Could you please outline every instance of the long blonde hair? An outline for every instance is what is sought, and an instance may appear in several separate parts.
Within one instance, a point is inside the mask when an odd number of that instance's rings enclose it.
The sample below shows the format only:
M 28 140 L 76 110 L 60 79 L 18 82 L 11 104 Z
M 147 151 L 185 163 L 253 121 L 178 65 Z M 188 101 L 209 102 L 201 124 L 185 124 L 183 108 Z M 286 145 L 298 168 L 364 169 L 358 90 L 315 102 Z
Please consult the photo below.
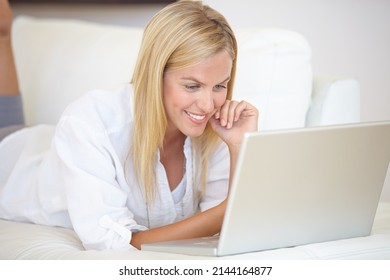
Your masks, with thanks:
M 237 43 L 233 32 L 226 20 L 221 14 L 199 1 L 179 1 L 165 7 L 153 17 L 145 28 L 138 58 L 132 78 L 134 93 L 134 127 L 131 152 L 136 179 L 140 185 L 144 187 L 144 194 L 147 202 L 154 201 L 156 190 L 156 181 L 155 166 L 157 158 L 157 150 L 162 147 L 167 124 L 167 119 L 163 103 L 163 80 L 164 72 L 169 69 L 179 69 L 195 65 L 204 59 L 222 50 L 226 50 L 232 58 L 233 62 L 229 84 L 227 98 L 231 100 L 236 67 Z M 219 138 L 209 124 L 202 135 L 193 140 L 195 155 L 201 167 L 201 185 L 205 185 L 207 174 L 207 160 L 218 144 Z

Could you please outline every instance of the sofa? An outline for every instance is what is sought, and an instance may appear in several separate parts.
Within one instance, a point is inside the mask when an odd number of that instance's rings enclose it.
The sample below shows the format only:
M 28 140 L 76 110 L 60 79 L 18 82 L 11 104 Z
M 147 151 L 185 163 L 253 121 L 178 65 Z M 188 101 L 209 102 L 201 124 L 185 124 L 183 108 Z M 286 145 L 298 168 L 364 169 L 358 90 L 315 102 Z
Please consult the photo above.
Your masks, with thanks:
M 89 90 L 98 88 L 115 89 L 129 83 L 142 36 L 142 28 L 107 25 L 68 19 L 42 19 L 20 16 L 14 20 L 12 38 L 21 90 L 24 101 L 24 109 L 27 125 L 45 124 L 55 124 L 65 107 L 71 102 Z M 259 130 L 277 130 L 360 122 L 360 92 L 359 83 L 356 79 L 347 77 L 315 77 L 312 72 L 311 52 L 310 45 L 303 36 L 293 31 L 270 28 L 248 28 L 235 30 L 239 47 L 236 82 L 234 92 L 234 99 L 247 100 L 260 109 Z M 202 257 L 141 251 L 130 252 L 118 251 L 85 251 L 74 230 L 70 229 L 0 220 L 0 259 L 198 259 Z M 364 237 L 320 243 L 288 248 L 224 257 L 228 259 L 390 259 L 390 203 L 380 202 L 371 235 Z

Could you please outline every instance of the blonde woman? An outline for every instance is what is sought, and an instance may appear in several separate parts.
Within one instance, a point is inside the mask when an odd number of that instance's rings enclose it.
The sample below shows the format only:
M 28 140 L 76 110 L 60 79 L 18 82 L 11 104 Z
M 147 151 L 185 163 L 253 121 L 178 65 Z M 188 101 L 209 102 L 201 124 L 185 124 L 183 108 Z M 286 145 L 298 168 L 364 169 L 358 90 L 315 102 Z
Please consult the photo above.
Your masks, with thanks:
M 229 187 L 229 179 L 233 173 L 243 133 L 257 130 L 258 111 L 245 101 L 237 102 L 231 100 L 236 66 L 237 44 L 233 32 L 222 15 L 198 1 L 180 1 L 169 5 L 154 16 L 145 29 L 141 47 L 131 84 L 118 92 L 92 91 L 69 106 L 63 114 L 55 130 L 45 126 L 24 129 L 10 135 L 0 143 L 0 159 L 7 157 L 15 168 L 7 168 L 0 176 L 0 217 L 8 219 L 74 228 L 87 249 L 139 249 L 142 243 L 215 235 L 220 231 Z M 41 135 L 54 140 L 42 144 Z M 23 205 L 13 203 L 17 201 L 23 201 Z M 23 162 L 17 160 L 22 154 Z M 31 160 L 25 160 L 27 153 Z

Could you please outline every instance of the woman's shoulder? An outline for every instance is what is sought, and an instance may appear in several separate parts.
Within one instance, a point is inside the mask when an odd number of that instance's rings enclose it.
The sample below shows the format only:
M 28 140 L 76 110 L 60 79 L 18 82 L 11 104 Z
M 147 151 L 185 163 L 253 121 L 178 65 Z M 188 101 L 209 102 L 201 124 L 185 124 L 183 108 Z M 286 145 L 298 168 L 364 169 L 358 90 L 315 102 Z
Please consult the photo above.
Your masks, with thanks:
M 132 121 L 133 107 L 133 95 L 132 86 L 129 84 L 117 90 L 112 91 L 99 89 L 91 90 L 70 104 L 65 110 L 61 117 L 60 122 L 71 119 L 75 119 L 90 124 L 102 125 L 105 127 L 111 126 L 111 127 L 120 125 Z

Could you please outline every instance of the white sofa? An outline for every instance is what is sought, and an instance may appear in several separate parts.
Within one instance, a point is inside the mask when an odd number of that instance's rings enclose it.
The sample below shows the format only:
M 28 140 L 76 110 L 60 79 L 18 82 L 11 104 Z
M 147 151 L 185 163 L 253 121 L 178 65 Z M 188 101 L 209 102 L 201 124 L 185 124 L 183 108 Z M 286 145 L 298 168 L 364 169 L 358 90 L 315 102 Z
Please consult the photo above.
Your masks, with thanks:
M 24 106 L 27 124 L 32 125 L 42 123 L 54 124 L 67 104 L 88 90 L 99 88 L 114 89 L 129 82 L 142 35 L 142 29 L 102 25 L 72 20 L 42 19 L 20 17 L 15 20 L 13 28 L 13 42 L 21 88 L 25 102 Z M 360 121 L 360 104 L 359 83 L 354 79 L 313 79 L 311 64 L 311 52 L 309 44 L 301 35 L 290 31 L 274 29 L 255 28 L 236 30 L 239 47 L 239 53 L 235 99 L 246 99 L 260 108 L 260 129 L 265 130 L 356 122 Z M 0 259 L 176 259 L 197 258 L 192 256 L 146 252 L 85 251 L 74 230 L 0 220 Z M 390 259 L 390 205 L 382 202 L 379 207 L 371 236 L 302 246 L 227 257 L 225 258 L 261 259 Z

